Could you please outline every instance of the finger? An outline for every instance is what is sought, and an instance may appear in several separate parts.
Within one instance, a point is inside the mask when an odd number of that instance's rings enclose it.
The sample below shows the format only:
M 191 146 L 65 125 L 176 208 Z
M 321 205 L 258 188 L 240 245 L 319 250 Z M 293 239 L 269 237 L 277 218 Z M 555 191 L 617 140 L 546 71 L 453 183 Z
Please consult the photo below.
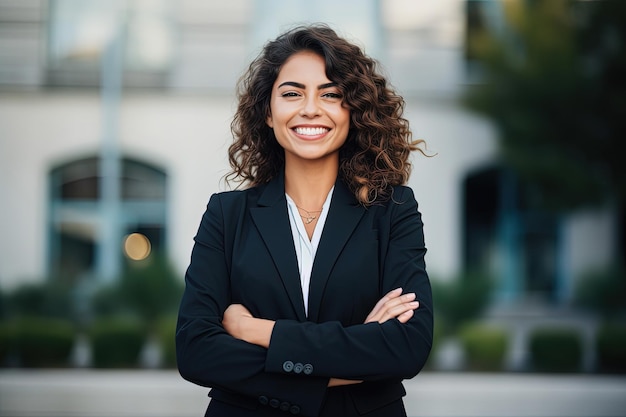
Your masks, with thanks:
M 414 314 L 414 310 L 412 309 L 407 311 L 406 311 L 398 316 L 397 319 L 399 321 L 402 323 L 406 323 Z
M 397 305 L 385 311 L 385 313 L 382 317 L 381 323 L 387 320 L 400 317 L 403 314 L 411 310 L 411 312 L 419 307 L 419 302 L 415 301 L 411 301 Z
M 408 293 L 403 295 L 401 294 L 402 288 L 397 288 L 399 289 L 392 290 L 381 299 L 366 319 L 365 323 L 374 322 L 382 323 L 392 318 L 394 318 L 411 307 L 399 308 L 403 303 L 407 303 L 413 301 L 416 297 L 415 293 Z
M 366 322 L 373 321 L 378 321 L 373 319 L 381 314 L 384 305 L 391 300 L 397 298 L 402 292 L 402 288 L 397 288 L 390 291 L 378 301 L 372 310 L 367 317 Z
M 415 293 L 409 293 L 393 298 L 389 300 L 382 306 L 381 311 L 388 311 L 393 310 L 397 307 L 414 301 L 416 297 Z
M 392 290 L 386 294 L 378 301 L 373 310 L 381 309 L 385 304 L 394 299 L 397 299 L 402 293 L 402 288 L 397 288 L 393 290 Z

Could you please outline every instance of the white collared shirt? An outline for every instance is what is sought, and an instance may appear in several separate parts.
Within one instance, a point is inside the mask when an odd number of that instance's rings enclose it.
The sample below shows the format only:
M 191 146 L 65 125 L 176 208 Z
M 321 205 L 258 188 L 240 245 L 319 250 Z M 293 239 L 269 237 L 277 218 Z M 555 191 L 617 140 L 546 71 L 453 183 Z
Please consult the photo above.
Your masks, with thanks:
M 289 217 L 295 249 L 297 257 L 301 283 L 301 287 L 304 301 L 305 311 L 308 317 L 308 300 L 310 279 L 313 263 L 328 212 L 334 188 L 333 186 L 329 192 L 318 218 L 310 241 L 308 236 L 303 220 L 295 203 L 290 196 L 286 194 L 289 212 Z

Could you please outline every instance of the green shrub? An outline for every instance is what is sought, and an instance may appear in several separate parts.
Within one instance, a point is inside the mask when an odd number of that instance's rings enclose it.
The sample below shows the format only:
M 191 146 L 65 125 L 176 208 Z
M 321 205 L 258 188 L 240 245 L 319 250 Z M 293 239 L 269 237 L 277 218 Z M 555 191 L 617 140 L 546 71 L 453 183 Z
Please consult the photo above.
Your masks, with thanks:
M 575 372 L 580 370 L 582 361 L 582 341 L 578 332 L 572 329 L 560 328 L 539 328 L 530 333 L 530 357 L 533 370 L 540 372 Z
M 91 308 L 96 317 L 104 317 L 124 315 L 131 315 L 139 317 L 150 327 L 157 326 L 159 318 L 177 312 L 184 286 L 180 276 L 173 268 L 164 256 L 158 253 L 154 253 L 148 258 L 141 261 L 129 263 L 118 281 L 110 285 L 98 288 L 91 297 Z
M 21 285 L 10 293 L 6 295 L 6 314 L 9 316 L 59 318 L 60 319 L 71 320 L 74 316 L 74 305 L 70 286 L 59 281 L 50 279 L 46 281 L 37 283 L 28 283 Z
M 5 293 L 0 288 L 0 320 L 6 319 L 4 318 L 7 317 L 8 313 L 7 297 Z
M 6 323 L 0 323 L 0 366 L 5 366 L 8 362 L 9 356 L 14 345 L 14 340 L 13 327 Z
M 492 289 L 492 280 L 487 274 L 475 271 L 465 273 L 451 281 L 443 281 L 435 279 L 431 280 L 433 295 L 433 301 L 435 312 L 435 317 L 444 320 L 446 324 L 445 330 L 453 335 L 463 324 L 474 320 L 480 316 L 488 305 L 490 300 Z
M 38 317 L 26 317 L 15 320 L 12 324 L 13 330 L 14 346 L 20 365 L 26 367 L 61 367 L 69 365 L 69 359 L 75 339 L 75 331 L 73 325 L 68 321 L 60 319 L 54 319 Z
M 577 306 L 584 307 L 600 314 L 606 318 L 614 318 L 626 312 L 626 269 L 622 266 L 612 266 L 604 269 L 592 270 L 582 275 L 575 288 L 574 301 Z
M 154 320 L 165 315 L 176 313 L 184 287 L 179 276 L 164 256 L 159 254 L 154 254 L 144 261 L 131 264 L 121 278 L 119 285 L 119 294 L 126 307 L 135 314 L 142 318 L 146 323 L 155 324 Z
M 459 336 L 464 351 L 468 369 L 474 371 L 499 371 L 503 369 L 505 356 L 508 349 L 508 334 L 502 329 L 484 324 L 472 323 L 464 326 L 461 330 Z
M 626 327 L 623 325 L 607 325 L 600 328 L 596 336 L 597 367 L 600 372 L 617 373 L 626 373 Z
M 157 328 L 157 334 L 162 353 L 162 366 L 169 368 L 176 368 L 175 337 L 177 316 L 169 316 L 159 320 Z
M 110 318 L 101 318 L 93 322 L 88 333 L 91 344 L 93 366 L 99 368 L 132 368 L 138 366 L 139 362 L 139 356 L 146 341 L 146 333 L 143 325 L 138 321 L 133 319 L 122 317 L 114 317 Z
M 108 317 L 131 313 L 130 308 L 126 306 L 123 295 L 119 287 L 119 283 L 115 282 L 114 284 L 103 285 L 95 290 L 90 299 L 90 307 L 95 317 Z

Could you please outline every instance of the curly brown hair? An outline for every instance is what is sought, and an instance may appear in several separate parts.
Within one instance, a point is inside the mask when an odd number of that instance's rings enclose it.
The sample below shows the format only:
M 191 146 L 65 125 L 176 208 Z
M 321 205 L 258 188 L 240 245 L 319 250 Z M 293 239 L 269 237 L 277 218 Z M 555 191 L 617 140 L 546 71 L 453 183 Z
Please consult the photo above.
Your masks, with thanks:
M 225 177 L 227 182 L 235 181 L 252 186 L 263 184 L 277 176 L 284 168 L 284 151 L 277 141 L 272 130 L 266 123 L 269 112 L 272 87 L 283 65 L 291 55 L 304 50 L 319 54 L 325 60 L 326 76 L 338 85 L 343 94 L 343 105 L 350 109 L 350 128 L 347 139 L 339 152 L 339 175 L 362 205 L 366 206 L 391 198 L 392 186 L 406 184 L 411 171 L 410 152 L 418 150 L 424 155 L 423 140 L 413 140 L 408 121 L 403 116 L 405 101 L 388 84 L 386 79 L 377 70 L 378 62 L 365 55 L 359 47 L 338 36 L 334 30 L 322 23 L 293 28 L 267 43 L 257 58 L 252 62 L 239 82 L 237 94 L 238 108 L 230 127 L 235 140 L 229 147 L 229 161 L 232 169 Z

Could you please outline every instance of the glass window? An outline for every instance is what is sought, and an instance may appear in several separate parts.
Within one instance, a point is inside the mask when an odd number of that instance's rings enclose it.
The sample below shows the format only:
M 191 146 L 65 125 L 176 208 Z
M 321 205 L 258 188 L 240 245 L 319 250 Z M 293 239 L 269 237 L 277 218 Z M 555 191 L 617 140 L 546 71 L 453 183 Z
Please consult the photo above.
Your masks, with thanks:
M 535 297 L 555 301 L 559 277 L 558 240 L 558 219 L 552 214 L 528 206 L 528 191 L 509 171 L 496 167 L 490 167 L 471 174 L 465 180 L 463 188 L 463 243 L 464 265 L 466 269 L 488 271 L 499 278 L 496 290 L 499 296 L 509 299 Z
M 130 200 L 135 200 L 139 199 L 148 200 L 152 199 L 161 200 L 165 198 L 165 174 L 160 170 L 150 165 L 134 160 L 125 159 L 122 165 L 121 192 L 123 199 Z
M 53 190 L 53 195 L 57 198 L 64 200 L 94 200 L 98 198 L 99 192 L 98 167 L 98 161 L 95 157 L 72 162 L 53 170 L 51 174 L 55 186 Z
M 252 21 L 252 36 L 258 42 L 273 38 L 280 32 L 297 24 L 323 22 L 338 30 L 340 34 L 363 45 L 368 55 L 376 57 L 383 52 L 382 37 L 382 30 L 379 1 L 373 0 L 317 0 L 313 2 L 286 0 L 277 0 L 271 1 L 255 0 L 255 17 Z
M 117 35 L 122 44 L 126 85 L 154 85 L 164 84 L 165 76 L 171 65 L 173 52 L 173 27 L 170 1 L 163 0 L 137 1 L 103 0 L 95 0 L 80 2 L 73 0 L 55 0 L 50 3 L 49 15 L 48 60 L 48 82 L 55 85 L 98 85 L 102 53 Z
M 117 270 L 122 270 L 125 262 L 142 259 L 141 256 L 128 257 L 128 247 L 124 246 L 128 236 L 135 234 L 145 241 L 144 255 L 163 252 L 165 248 L 166 222 L 166 172 L 158 167 L 138 160 L 127 158 L 122 159 L 121 165 L 119 211 L 117 217 L 120 232 L 107 237 L 102 234 L 103 211 L 100 196 L 99 157 L 90 157 L 65 163 L 51 170 L 50 175 L 49 246 L 49 269 L 52 275 L 68 282 L 78 282 L 98 275 L 104 246 L 119 248 L 118 266 Z M 117 238 L 121 241 L 103 241 Z
M 100 158 L 92 157 L 67 163 L 52 170 L 51 177 L 53 186 L 52 195 L 56 198 L 62 200 L 94 200 L 99 198 L 100 187 L 99 170 Z M 127 200 L 161 200 L 165 198 L 165 175 L 163 171 L 148 164 L 133 159 L 124 159 L 122 163 L 121 192 L 121 198 Z

